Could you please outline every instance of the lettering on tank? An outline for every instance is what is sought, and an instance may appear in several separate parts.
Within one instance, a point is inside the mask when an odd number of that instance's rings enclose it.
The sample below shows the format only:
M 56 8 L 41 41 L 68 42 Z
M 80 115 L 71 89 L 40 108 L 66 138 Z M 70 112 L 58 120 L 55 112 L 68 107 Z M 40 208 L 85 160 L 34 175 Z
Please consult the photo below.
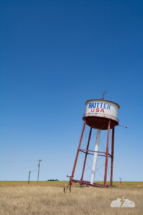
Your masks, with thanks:
M 106 103 L 101 103 L 97 102 L 97 103 L 92 102 L 88 104 L 88 109 L 91 109 L 91 112 L 100 112 L 104 113 L 105 108 L 106 110 L 110 110 L 111 105 Z

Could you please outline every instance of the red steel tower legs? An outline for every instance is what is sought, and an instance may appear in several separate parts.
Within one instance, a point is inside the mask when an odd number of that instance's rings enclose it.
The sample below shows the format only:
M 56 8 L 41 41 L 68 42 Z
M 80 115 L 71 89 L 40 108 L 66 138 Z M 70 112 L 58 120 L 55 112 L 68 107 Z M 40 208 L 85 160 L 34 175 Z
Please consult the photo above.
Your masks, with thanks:
M 112 140 L 111 153 L 111 171 L 110 182 L 110 186 L 113 186 L 113 167 L 114 153 L 114 127 L 112 130 Z
M 86 162 L 88 151 L 90 141 L 92 129 L 91 127 L 90 130 L 88 141 L 87 148 L 86 149 L 84 162 L 83 167 L 81 179 L 81 185 L 82 183 L 83 177 L 85 168 Z
M 108 126 L 108 130 L 107 139 L 106 152 L 106 156 L 105 165 L 105 169 L 104 182 L 104 187 L 106 187 L 107 178 L 107 174 L 108 162 L 108 158 L 109 144 L 109 140 L 110 130 L 110 126 L 111 122 L 109 119 Z
M 83 136 L 86 124 L 86 122 L 84 122 L 82 131 L 80 140 L 77 152 L 75 159 L 74 165 L 72 173 L 72 176 L 70 178 L 70 185 L 72 185 L 72 181 L 73 179 L 76 166 L 77 162 L 80 149 L 80 148 L 82 141 Z
M 71 187 L 72 183 L 76 183 L 80 185 L 90 186 L 91 187 L 95 187 L 106 188 L 110 186 L 113 186 L 113 172 L 114 150 L 114 134 L 115 126 L 119 125 L 119 121 L 117 117 L 118 113 L 119 108 L 120 110 L 120 105 L 112 101 L 106 100 L 104 100 L 104 95 L 102 99 L 91 99 L 86 101 L 85 112 L 85 113 L 82 118 L 84 122 L 79 143 L 75 158 L 71 176 L 67 176 L 70 178 L 69 185 L 67 188 L 71 191 Z M 81 171 L 81 177 L 77 179 L 78 178 L 74 178 L 75 171 L 78 159 L 79 153 L 84 153 L 84 159 Z M 107 132 L 107 133 L 106 149 L 105 150 L 103 145 L 103 151 L 99 145 L 100 145 L 100 135 L 102 130 Z M 85 140 L 86 143 L 83 146 L 82 142 L 85 130 L 86 125 L 89 126 L 90 131 L 89 132 L 88 136 L 88 140 Z M 95 135 L 91 136 L 93 129 L 97 129 L 96 136 L 95 147 L 93 151 L 93 139 L 91 140 L 94 136 Z M 91 169 L 91 165 L 88 165 L 88 169 L 87 167 L 88 157 L 87 156 L 93 155 L 93 162 L 92 167 Z M 110 169 L 111 167 L 110 176 L 110 184 L 107 184 L 107 180 L 108 168 Z M 91 179 L 90 181 L 86 179 L 85 180 L 83 179 L 87 177 L 87 173 L 89 173 L 89 167 L 91 170 Z M 112 130 L 111 147 L 109 150 L 110 129 Z M 98 183 L 99 179 L 98 180 L 96 174 L 98 174 L 103 178 L 102 183 Z M 109 168 L 108 162 L 108 158 L 111 158 L 111 164 Z M 102 175 L 100 174 L 99 169 L 100 167 L 102 172 Z M 98 156 L 100 156 L 104 158 L 102 159 L 98 158 Z M 105 137 L 106 133 L 102 138 L 101 140 Z M 95 177 L 97 181 L 95 183 Z M 85 139 L 86 139 L 86 135 L 85 134 Z M 90 142 L 91 142 L 91 146 L 90 147 Z M 88 178 L 89 179 L 90 175 Z
M 113 178 L 113 167 L 114 149 L 114 126 L 112 129 L 112 141 L 111 150 L 111 154 L 109 154 L 109 140 L 111 124 L 112 123 L 111 120 L 108 120 L 106 126 L 108 125 L 107 136 L 106 152 L 97 151 L 89 150 L 89 146 L 91 137 L 92 129 L 94 128 L 90 127 L 89 135 L 86 147 L 86 149 L 81 149 L 81 145 L 85 129 L 86 125 L 86 121 L 84 122 L 80 139 L 76 155 L 72 172 L 72 175 L 70 176 L 69 189 L 71 192 L 71 186 L 73 182 L 82 185 L 94 187 L 108 187 L 107 182 L 107 177 L 108 161 L 108 157 L 111 157 L 111 167 L 110 182 L 110 186 L 112 186 Z M 95 155 L 94 154 L 95 152 L 98 153 L 99 156 L 105 156 L 105 165 L 104 180 L 103 184 L 95 183 L 91 183 L 88 181 L 83 180 L 86 163 L 88 153 L 89 154 Z M 83 165 L 82 172 L 80 180 L 78 180 L 74 179 L 75 168 L 76 168 L 78 158 L 79 154 L 79 152 L 85 153 L 85 155 Z

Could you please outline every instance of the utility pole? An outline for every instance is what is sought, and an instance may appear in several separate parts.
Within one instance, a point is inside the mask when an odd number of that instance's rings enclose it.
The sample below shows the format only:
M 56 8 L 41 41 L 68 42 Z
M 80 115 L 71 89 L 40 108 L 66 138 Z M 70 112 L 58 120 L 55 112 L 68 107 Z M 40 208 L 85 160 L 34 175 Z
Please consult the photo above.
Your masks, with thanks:
M 31 171 L 29 171 L 28 183 L 30 183 L 30 175 Z
M 119 178 L 120 180 L 120 185 L 121 183 L 121 179 L 123 178 Z
M 39 178 L 40 168 L 40 162 L 43 160 L 39 160 L 38 167 L 38 173 L 37 182 L 39 182 Z

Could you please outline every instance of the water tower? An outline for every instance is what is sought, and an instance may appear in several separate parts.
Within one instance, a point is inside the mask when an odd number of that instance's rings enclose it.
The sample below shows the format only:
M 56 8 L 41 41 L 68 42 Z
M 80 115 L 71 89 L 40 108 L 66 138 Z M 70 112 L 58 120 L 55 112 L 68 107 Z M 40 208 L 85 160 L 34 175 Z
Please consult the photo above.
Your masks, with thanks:
M 108 160 L 109 156 L 111 159 L 110 182 L 110 186 L 112 186 L 113 178 L 113 170 L 114 148 L 114 132 L 115 128 L 119 123 L 118 118 L 117 120 L 118 109 L 121 107 L 116 103 L 108 100 L 104 100 L 104 98 L 102 99 L 97 99 L 87 100 L 86 103 L 85 113 L 83 117 L 84 122 L 83 125 L 81 136 L 74 163 L 72 174 L 70 177 L 70 180 L 69 184 L 71 188 L 71 186 L 73 182 L 82 185 L 94 187 L 108 187 L 107 182 L 107 175 Z M 103 156 L 105 157 L 104 180 L 103 184 L 99 183 L 94 183 L 96 169 L 97 163 L 97 157 L 99 156 Z M 89 154 L 93 154 L 93 160 L 91 176 L 91 180 L 87 181 L 83 180 L 83 179 L 85 168 L 88 153 Z M 74 179 L 74 175 L 78 159 L 79 153 L 79 152 L 84 153 L 84 160 L 80 180 L 78 180 Z M 102 130 L 107 130 L 107 134 L 106 151 L 98 151 L 100 139 L 100 135 Z M 97 134 L 95 144 L 95 150 L 89 150 L 90 139 L 91 137 L 92 129 L 97 129 Z M 87 144 L 85 149 L 81 148 L 81 145 L 86 126 L 87 124 L 90 128 Z M 111 153 L 109 153 L 109 141 L 110 131 L 112 129 L 111 151 Z

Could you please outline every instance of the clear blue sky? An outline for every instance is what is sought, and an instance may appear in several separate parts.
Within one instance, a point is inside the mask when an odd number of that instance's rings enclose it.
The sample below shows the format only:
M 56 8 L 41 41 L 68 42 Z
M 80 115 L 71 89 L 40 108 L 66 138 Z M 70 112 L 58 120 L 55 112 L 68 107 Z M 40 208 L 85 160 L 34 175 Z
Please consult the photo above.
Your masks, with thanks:
M 138 181 L 143 181 L 143 130 L 142 126 L 143 116 L 142 112 L 143 102 L 142 94 L 143 88 L 143 1 L 120 1 L 99 1 L 69 0 L 65 1 L 61 0 L 41 1 L 32 0 L 16 1 L 1 0 L 1 19 L 0 34 L 1 39 L 0 70 L 1 70 L 0 83 L 0 180 L 27 180 L 29 170 L 37 169 L 38 159 L 42 159 L 41 165 L 40 180 L 46 180 L 50 178 L 57 178 L 60 180 L 67 180 L 66 175 L 71 173 L 76 152 L 78 145 L 82 127 L 82 116 L 84 113 L 86 99 L 92 99 L 101 98 L 105 88 L 107 93 L 105 98 L 118 103 L 121 107 L 118 116 L 121 125 L 127 125 L 128 129 L 116 127 L 115 142 L 114 180 L 119 180 L 120 176 L 123 180 Z M 31 174 L 31 180 L 37 180 L 37 170 Z

